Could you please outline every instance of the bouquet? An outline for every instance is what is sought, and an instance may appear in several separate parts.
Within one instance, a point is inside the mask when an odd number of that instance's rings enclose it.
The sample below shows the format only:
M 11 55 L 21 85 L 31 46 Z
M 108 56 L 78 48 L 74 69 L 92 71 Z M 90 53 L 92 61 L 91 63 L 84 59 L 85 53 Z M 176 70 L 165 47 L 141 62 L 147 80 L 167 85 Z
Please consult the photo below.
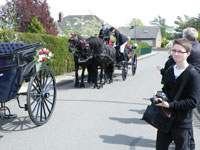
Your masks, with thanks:
M 53 57 L 52 51 L 51 53 L 47 48 L 42 48 L 37 51 L 38 60 L 39 62 L 43 62 L 47 59 L 51 59 L 49 58 Z
M 36 66 L 36 70 L 39 70 L 42 64 L 42 62 L 46 61 L 48 59 L 52 59 L 50 58 L 54 56 L 52 52 L 46 48 L 41 48 L 37 50 L 36 60 L 35 58 L 36 62 L 37 60 Z

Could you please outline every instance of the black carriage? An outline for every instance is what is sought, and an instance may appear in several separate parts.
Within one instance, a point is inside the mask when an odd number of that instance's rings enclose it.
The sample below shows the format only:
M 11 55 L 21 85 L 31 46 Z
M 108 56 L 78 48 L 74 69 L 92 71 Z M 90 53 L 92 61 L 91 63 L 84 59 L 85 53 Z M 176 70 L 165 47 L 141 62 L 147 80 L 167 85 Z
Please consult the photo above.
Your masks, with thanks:
M 133 46 L 134 45 L 130 45 L 126 44 L 124 52 L 122 57 L 122 54 L 118 53 L 116 57 L 117 57 L 116 61 L 116 65 L 115 65 L 118 69 L 122 70 L 122 79 L 125 81 L 127 77 L 128 73 L 128 69 L 130 65 L 131 67 L 132 75 L 134 76 L 136 72 L 137 66 L 137 56 L 135 52 L 135 51 L 137 47 Z
M 37 49 L 43 45 L 40 43 L 36 43 L 29 45 L 22 43 L 0 43 L 0 101 L 1 105 L 0 107 L 1 119 L 7 119 L 16 117 L 16 115 L 12 115 L 9 108 L 5 104 L 10 100 L 16 98 L 18 102 L 20 108 L 27 110 L 31 120 L 37 125 L 42 125 L 48 121 L 52 114 L 55 106 L 56 100 L 56 84 L 54 75 L 49 67 L 45 66 L 38 67 L 37 54 Z M 26 95 L 27 98 L 25 106 L 20 106 L 19 95 Z M 28 82 L 27 92 L 23 92 L 19 93 L 19 91 L 23 83 Z

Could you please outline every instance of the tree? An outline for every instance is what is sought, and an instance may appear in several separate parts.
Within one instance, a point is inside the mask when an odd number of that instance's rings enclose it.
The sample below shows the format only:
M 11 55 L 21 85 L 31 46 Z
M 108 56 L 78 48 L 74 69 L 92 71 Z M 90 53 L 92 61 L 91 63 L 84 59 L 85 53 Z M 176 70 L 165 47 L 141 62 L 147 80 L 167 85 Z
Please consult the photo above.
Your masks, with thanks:
M 200 31 L 200 13 L 196 19 L 196 29 Z
M 16 28 L 16 17 L 14 9 L 13 3 L 7 1 L 7 3 L 3 6 L 2 4 L 0 7 L 0 28 L 3 29 L 7 29 L 14 30 L 15 32 Z
M 27 31 L 31 33 L 35 33 L 44 34 L 46 33 L 44 29 L 42 24 L 40 23 L 36 17 L 33 17 L 31 22 L 29 26 L 28 27 Z
M 80 33 L 84 36 L 98 36 L 100 28 L 101 28 L 101 23 L 97 20 L 95 16 L 94 15 L 92 20 L 88 20 L 82 21 L 80 18 L 79 22 L 80 21 L 79 23 L 83 24 L 84 21 L 84 25 L 82 25 L 80 29 Z
M 144 25 L 141 20 L 137 18 L 133 18 L 129 24 L 130 27 L 135 25 L 135 20 L 136 22 L 136 26 L 144 26 Z
M 149 22 L 151 23 L 149 24 L 160 26 L 161 30 L 162 37 L 166 37 L 166 30 L 169 26 L 166 25 L 166 20 L 160 16 L 158 14 L 158 18 L 154 18 L 154 20 Z
M 67 24 L 68 29 L 65 29 L 63 34 L 68 37 L 72 36 L 70 35 L 70 31 L 72 33 L 76 32 L 77 34 L 80 34 L 78 33 L 76 31 L 74 25 L 73 27 L 70 21 L 66 20 L 65 19 L 66 26 Z
M 175 31 L 178 33 L 182 33 L 183 29 L 184 29 L 190 26 L 190 27 L 194 27 L 195 22 L 194 24 L 194 18 L 190 18 L 189 16 L 185 15 L 184 14 L 184 18 L 182 18 L 179 16 L 178 15 L 174 23 L 178 26 L 175 28 Z
M 198 30 L 199 32 L 200 30 L 200 13 L 199 15 L 196 19 L 196 17 L 190 17 L 186 15 L 185 14 L 183 18 L 179 16 L 178 15 L 174 23 L 178 26 L 175 28 L 176 33 L 176 37 L 180 37 L 182 34 L 183 29 L 187 28 L 188 27 L 192 27 Z
M 42 23 L 45 30 L 47 34 L 56 35 L 57 35 L 58 31 L 57 32 L 56 26 L 52 17 L 50 16 L 49 7 L 46 1 L 47 0 L 11 0 L 11 4 L 9 8 L 10 9 L 14 12 L 14 16 L 16 23 L 16 30 L 20 32 L 27 32 L 28 28 L 29 25 L 33 17 L 37 17 L 40 22 Z M 1 14 L 2 17 L 2 15 L 6 16 L 7 15 Z M 4 20 L 6 20 L 5 18 L 4 16 Z M 5 10 L 7 9 L 6 7 Z
M 63 32 L 67 35 L 69 35 L 70 32 L 75 32 L 83 36 L 83 37 L 96 36 L 99 34 L 99 31 L 101 27 L 101 23 L 97 20 L 95 16 L 92 16 L 94 17 L 90 20 L 86 20 L 84 17 L 78 18 L 74 18 L 76 23 L 76 25 L 70 25 L 72 24 L 68 21 L 66 21 L 68 29 L 67 29 Z M 81 27 L 78 30 L 76 27 L 75 26 Z

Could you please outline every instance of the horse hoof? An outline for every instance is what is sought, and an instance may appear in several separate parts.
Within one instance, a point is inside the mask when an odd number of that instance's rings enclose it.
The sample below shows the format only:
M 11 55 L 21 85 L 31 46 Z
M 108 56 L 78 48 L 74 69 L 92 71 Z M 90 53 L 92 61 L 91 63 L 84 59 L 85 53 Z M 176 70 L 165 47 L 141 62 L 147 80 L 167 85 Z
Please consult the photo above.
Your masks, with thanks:
M 79 88 L 79 83 L 77 83 L 75 84 L 74 85 L 75 88 Z
M 80 88 L 85 88 L 85 86 L 86 85 L 82 84 L 81 83 Z

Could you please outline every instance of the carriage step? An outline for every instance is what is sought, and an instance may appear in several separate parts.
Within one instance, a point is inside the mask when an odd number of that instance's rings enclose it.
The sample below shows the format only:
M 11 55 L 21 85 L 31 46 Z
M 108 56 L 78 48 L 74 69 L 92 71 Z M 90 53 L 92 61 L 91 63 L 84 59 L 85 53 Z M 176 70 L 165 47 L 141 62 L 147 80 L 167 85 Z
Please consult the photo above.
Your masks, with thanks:
M 1 114 L 0 117 L 2 120 L 10 119 L 14 119 L 18 117 L 17 116 L 16 114 L 11 114 L 7 115 L 5 114 Z

